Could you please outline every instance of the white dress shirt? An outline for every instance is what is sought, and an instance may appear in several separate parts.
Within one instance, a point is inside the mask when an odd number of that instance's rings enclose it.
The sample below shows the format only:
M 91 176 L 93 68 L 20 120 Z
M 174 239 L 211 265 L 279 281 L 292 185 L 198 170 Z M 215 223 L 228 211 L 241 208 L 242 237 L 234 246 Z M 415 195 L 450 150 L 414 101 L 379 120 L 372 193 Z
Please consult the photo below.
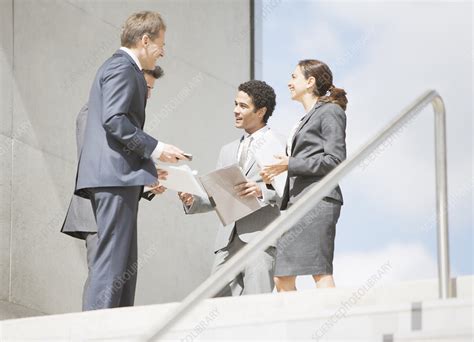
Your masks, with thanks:
M 288 139 L 286 148 L 287 156 L 291 156 L 292 147 L 293 143 L 293 140 L 299 127 L 301 123 L 308 113 L 310 113 L 314 107 L 318 102 L 316 100 L 316 102 L 311 108 L 308 112 L 304 113 L 300 119 L 295 125 L 290 132 Z
M 121 50 L 127 53 L 133 60 L 136 63 L 140 70 L 144 70 L 143 69 L 140 62 L 138 58 L 133 52 L 131 49 L 122 46 L 120 49 Z
M 261 138 L 262 138 L 265 133 L 270 129 L 268 126 L 265 126 L 251 134 L 246 133 L 240 143 L 238 151 L 237 160 L 240 160 L 242 156 L 243 148 L 243 143 L 245 139 L 251 139 L 249 146 L 247 150 L 247 155 L 248 156 L 244 157 L 246 161 L 245 160 L 244 166 L 243 168 L 247 167 L 250 159 L 249 157 L 251 153 L 253 153 L 252 145 Z
M 286 150 L 287 156 L 291 156 L 291 155 L 293 140 L 300 125 L 302 121 L 306 115 L 306 113 L 305 113 L 296 124 L 295 124 L 290 132 L 287 143 Z
M 265 134 L 271 129 L 267 126 L 262 127 L 262 128 L 251 134 L 246 133 L 240 143 L 238 150 L 237 161 L 242 157 L 243 149 L 243 143 L 245 139 L 251 139 L 249 146 L 247 150 L 247 156 L 245 157 L 245 161 L 243 169 L 246 169 L 249 165 L 247 164 L 251 161 L 251 156 L 255 151 L 265 140 Z M 266 198 L 266 185 L 261 182 L 260 187 L 262 193 L 262 197 L 257 199 L 262 203 L 266 203 L 267 199 Z

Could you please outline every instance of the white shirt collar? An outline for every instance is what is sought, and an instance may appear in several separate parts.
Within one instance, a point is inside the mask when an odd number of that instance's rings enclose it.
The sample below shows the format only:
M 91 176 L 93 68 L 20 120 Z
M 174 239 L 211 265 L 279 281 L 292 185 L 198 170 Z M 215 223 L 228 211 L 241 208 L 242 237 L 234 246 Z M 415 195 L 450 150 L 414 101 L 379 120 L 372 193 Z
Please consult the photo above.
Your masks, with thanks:
M 266 124 L 265 126 L 251 134 L 246 133 L 244 134 L 244 138 L 247 138 L 251 136 L 253 139 L 254 140 L 258 139 L 259 136 L 263 134 L 270 129 Z
M 138 58 L 133 52 L 131 49 L 122 46 L 121 48 L 120 46 L 120 50 L 122 50 L 128 54 L 133 60 L 136 63 L 140 70 L 144 70 L 143 69 Z

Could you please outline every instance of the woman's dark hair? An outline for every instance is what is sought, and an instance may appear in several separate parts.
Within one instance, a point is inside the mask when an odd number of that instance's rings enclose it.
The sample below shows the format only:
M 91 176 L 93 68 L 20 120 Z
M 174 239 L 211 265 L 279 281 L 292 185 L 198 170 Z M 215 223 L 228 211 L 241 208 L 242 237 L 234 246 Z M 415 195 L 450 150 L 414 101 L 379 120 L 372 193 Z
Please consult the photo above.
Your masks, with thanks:
M 144 73 L 149 75 L 157 79 L 161 78 L 164 74 L 164 73 L 163 69 L 159 66 L 154 66 L 156 67 L 152 70 L 148 70 L 144 69 L 143 71 Z
M 306 60 L 301 60 L 298 64 L 305 78 L 314 77 L 315 79 L 315 86 L 313 90 L 313 94 L 319 97 L 320 102 L 334 103 L 339 105 L 344 110 L 346 110 L 348 101 L 347 99 L 345 90 L 341 88 L 336 88 L 333 84 L 333 78 L 331 70 L 325 63 L 318 60 L 308 59 Z M 329 95 L 325 95 L 328 93 L 329 91 Z
M 269 118 L 272 114 L 274 110 L 276 103 L 276 96 L 273 88 L 269 85 L 263 81 L 255 80 L 250 81 L 246 82 L 239 85 L 238 90 L 246 93 L 252 100 L 256 110 L 265 107 L 266 111 L 263 119 L 264 123 L 267 123 Z

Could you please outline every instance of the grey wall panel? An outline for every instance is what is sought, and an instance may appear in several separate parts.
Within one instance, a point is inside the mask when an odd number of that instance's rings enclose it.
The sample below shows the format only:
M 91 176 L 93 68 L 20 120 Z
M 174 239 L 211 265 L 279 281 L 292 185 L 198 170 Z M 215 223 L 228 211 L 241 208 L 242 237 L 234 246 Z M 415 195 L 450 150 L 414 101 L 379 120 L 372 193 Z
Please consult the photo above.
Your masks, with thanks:
M 12 78 L 13 56 L 13 2 L 10 0 L 0 0 L 0 299 L 8 300 L 9 296 L 10 274 L 10 238 L 11 222 L 10 213 L 11 207 L 10 203 L 11 195 L 11 147 L 12 105 L 13 83 Z
M 86 275 L 85 250 L 82 242 L 59 233 L 60 228 L 67 206 L 68 186 L 70 182 L 69 175 L 74 168 L 73 164 L 57 157 L 39 150 L 21 142 L 15 141 L 13 147 L 13 183 L 12 190 L 14 194 L 12 204 L 12 284 L 11 297 L 12 301 L 47 313 L 76 311 L 80 308 L 82 288 Z
M 80 311 L 82 287 L 87 273 L 83 242 L 58 233 L 72 190 L 75 173 L 75 150 L 74 123 L 77 112 L 86 100 L 93 77 L 100 64 L 118 48 L 120 27 L 127 16 L 135 11 L 145 9 L 160 10 L 168 25 L 165 58 L 158 61 L 165 71 L 165 76 L 157 82 L 153 96 L 148 102 L 146 130 L 159 139 L 179 146 L 193 154 L 195 158 L 191 165 L 202 174 L 214 168 L 220 147 L 242 134 L 233 127 L 233 102 L 238 84 L 249 79 L 248 1 L 37 1 L 15 0 L 15 78 L 18 90 L 14 97 L 14 128 L 26 127 L 14 143 L 13 166 L 13 196 L 12 301 L 49 313 Z M 138 279 L 137 304 L 149 304 L 180 300 L 209 275 L 213 259 L 213 246 L 219 223 L 214 213 L 185 217 L 175 192 L 169 191 L 150 202 L 142 201 L 139 214 L 139 253 L 142 257 Z M 29 39 L 28 53 L 20 45 Z
M 13 56 L 13 2 L 10 0 L 0 0 L 0 134 L 11 136 L 12 104 L 12 97 L 13 89 L 12 78 Z
M 9 300 L 10 274 L 10 259 L 11 219 L 11 139 L 0 134 L 0 146 L 1 150 L 0 157 L 0 300 Z

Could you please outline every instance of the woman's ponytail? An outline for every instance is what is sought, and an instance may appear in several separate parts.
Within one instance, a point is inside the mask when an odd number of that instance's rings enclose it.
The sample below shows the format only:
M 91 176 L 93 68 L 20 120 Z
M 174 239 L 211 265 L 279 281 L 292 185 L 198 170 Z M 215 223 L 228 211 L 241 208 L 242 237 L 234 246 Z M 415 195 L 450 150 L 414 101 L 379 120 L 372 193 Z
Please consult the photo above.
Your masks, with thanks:
M 335 87 L 336 86 L 332 85 L 331 86 L 328 91 L 329 91 L 329 95 L 320 97 L 319 102 L 334 103 L 338 105 L 345 111 L 347 107 L 348 100 L 346 96 L 347 93 L 344 89 Z
M 333 103 L 337 104 L 344 110 L 346 110 L 348 101 L 347 99 L 345 90 L 341 88 L 336 88 L 333 84 L 333 79 L 332 72 L 327 64 L 318 60 L 310 59 L 302 60 L 298 63 L 306 80 L 310 77 L 315 77 L 315 86 L 313 89 L 313 94 L 319 97 L 319 102 Z M 329 91 L 329 95 L 325 95 L 328 93 Z

